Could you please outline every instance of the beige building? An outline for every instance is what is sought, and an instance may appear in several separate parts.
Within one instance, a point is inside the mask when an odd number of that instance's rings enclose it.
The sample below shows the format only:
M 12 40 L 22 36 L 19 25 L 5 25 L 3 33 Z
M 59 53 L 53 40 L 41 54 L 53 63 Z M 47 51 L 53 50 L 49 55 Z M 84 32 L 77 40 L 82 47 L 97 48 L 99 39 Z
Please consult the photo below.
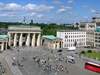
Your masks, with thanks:
M 40 46 L 41 32 L 41 31 L 40 27 L 32 26 L 27 26 L 23 25 L 25 26 L 21 25 L 23 26 L 12 26 L 8 27 L 8 38 L 9 36 L 8 45 L 11 46 L 15 47 L 20 46 L 30 46 L 35 47 Z
M 80 22 L 79 25 L 79 29 L 81 30 L 85 30 L 86 31 L 90 30 L 93 31 L 91 30 L 95 31 L 96 27 L 96 23 L 88 22 Z
M 0 35 L 0 52 L 1 52 L 7 49 L 8 43 L 8 36 L 6 35 Z
M 42 45 L 44 48 L 53 49 L 59 49 L 63 48 L 63 44 L 62 39 L 56 37 L 52 35 L 44 35 L 46 36 L 42 36 Z
M 86 31 L 86 45 L 92 47 L 94 47 L 95 39 L 95 35 L 94 35 L 96 28 L 96 23 L 88 22 L 80 22 L 79 27 L 80 30 L 82 30 Z

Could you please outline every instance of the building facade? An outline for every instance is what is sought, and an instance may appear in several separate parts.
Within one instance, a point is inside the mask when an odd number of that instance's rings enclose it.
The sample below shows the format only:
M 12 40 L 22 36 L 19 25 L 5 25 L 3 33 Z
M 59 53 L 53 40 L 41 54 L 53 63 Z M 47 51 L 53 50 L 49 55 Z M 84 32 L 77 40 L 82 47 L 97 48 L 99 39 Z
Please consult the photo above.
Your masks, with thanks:
M 79 29 L 80 30 L 86 31 L 86 42 L 87 46 L 92 47 L 94 47 L 95 43 L 94 45 L 95 39 L 95 33 L 94 35 L 96 28 L 96 23 L 88 22 L 80 22 Z
M 96 48 L 100 48 L 100 27 L 98 28 L 96 28 L 95 35 L 95 46 Z
M 0 35 L 0 52 L 1 52 L 7 49 L 8 45 L 8 35 Z
M 89 31 L 87 30 L 95 31 L 96 27 L 96 23 L 88 22 L 80 22 L 79 25 L 79 29 L 82 30 Z
M 63 30 L 61 31 L 57 31 L 57 37 L 61 38 L 63 41 L 63 48 L 77 47 L 82 47 L 86 46 L 86 32 L 85 31 L 73 30 Z
M 56 37 L 52 35 L 44 35 L 46 36 L 42 36 L 42 45 L 44 48 L 51 49 L 60 49 L 64 46 L 63 45 L 62 39 Z
M 9 36 L 8 45 L 11 46 L 15 47 L 20 46 L 30 46 L 35 47 L 40 46 L 41 32 L 41 31 L 40 27 L 37 27 L 33 26 L 35 27 L 31 26 L 9 26 L 8 29 L 8 38 Z

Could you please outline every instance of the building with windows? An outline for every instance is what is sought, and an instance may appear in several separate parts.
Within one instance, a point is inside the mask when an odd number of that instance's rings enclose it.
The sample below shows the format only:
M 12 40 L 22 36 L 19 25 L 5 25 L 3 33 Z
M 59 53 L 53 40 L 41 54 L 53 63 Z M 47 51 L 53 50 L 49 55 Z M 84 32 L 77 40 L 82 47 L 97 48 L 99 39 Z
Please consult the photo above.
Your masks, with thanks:
M 96 23 L 100 23 L 100 17 L 93 17 L 92 20 L 92 22 Z M 100 26 L 100 25 L 99 24 L 99 26 Z
M 100 48 L 100 27 L 98 27 L 97 29 L 96 27 L 95 36 L 95 47 Z
M 62 31 L 57 31 L 57 37 L 61 38 L 63 41 L 63 48 L 77 47 L 82 47 L 86 46 L 86 32 L 85 31 L 75 30 L 60 30 Z
M 1 52 L 7 49 L 8 43 L 8 35 L 0 35 L 0 52 Z
M 81 30 L 85 30 L 86 31 L 91 30 L 92 31 L 93 29 L 93 32 L 96 28 L 96 23 L 88 22 L 80 22 L 79 25 L 79 29 Z
M 79 26 L 79 30 L 87 31 L 86 32 L 86 45 L 90 47 L 94 47 L 95 37 L 94 32 L 95 34 L 96 27 L 96 23 L 88 22 L 80 22 Z
M 23 25 L 25 26 L 21 25 L 23 26 L 9 26 L 8 29 L 8 38 L 9 36 L 8 45 L 11 46 L 15 47 L 20 46 L 28 46 L 35 47 L 40 46 L 40 43 L 41 39 L 40 41 L 41 37 L 41 31 L 40 27 L 32 26 L 27 26 Z
M 45 35 L 43 36 L 42 37 L 42 45 L 44 48 L 51 49 L 61 49 L 63 47 L 63 43 L 61 38 L 58 38 L 52 35 Z

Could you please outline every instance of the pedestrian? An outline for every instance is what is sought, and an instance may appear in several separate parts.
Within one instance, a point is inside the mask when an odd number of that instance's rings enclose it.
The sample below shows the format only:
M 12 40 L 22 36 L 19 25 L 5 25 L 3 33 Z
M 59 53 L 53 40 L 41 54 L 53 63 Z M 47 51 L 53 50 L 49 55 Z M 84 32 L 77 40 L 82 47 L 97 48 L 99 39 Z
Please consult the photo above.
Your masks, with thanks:
M 70 73 L 69 72 L 66 66 L 65 69 L 66 73 Z

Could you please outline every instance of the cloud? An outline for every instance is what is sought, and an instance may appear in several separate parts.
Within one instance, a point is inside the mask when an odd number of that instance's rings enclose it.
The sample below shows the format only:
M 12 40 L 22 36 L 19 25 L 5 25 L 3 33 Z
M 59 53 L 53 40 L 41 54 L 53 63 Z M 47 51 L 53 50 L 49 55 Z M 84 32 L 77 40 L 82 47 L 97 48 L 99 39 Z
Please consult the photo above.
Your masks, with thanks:
M 62 8 L 57 11 L 59 12 L 65 12 L 67 10 L 63 8 Z
M 72 7 L 71 6 L 67 6 L 64 8 L 68 9 L 72 9 Z
M 73 0 L 68 0 L 67 3 L 73 3 L 75 1 Z
M 59 12 L 59 13 L 68 11 L 72 9 L 72 7 L 68 6 L 65 7 L 64 5 L 62 8 L 61 6 L 60 10 L 59 8 L 57 12 Z
M 41 18 L 45 15 L 41 14 L 38 14 L 37 17 L 39 18 Z
M 53 6 L 41 5 L 32 4 L 28 4 L 24 6 L 25 10 L 29 11 L 30 12 L 47 12 L 53 9 L 54 7 Z
M 10 17 L 17 16 L 13 13 L 0 13 L 0 16 L 4 17 L 9 16 Z
M 0 3 L 0 11 L 16 11 L 21 10 L 22 6 L 16 3 L 7 3 L 9 4 Z
M 30 16 L 34 16 L 38 14 L 34 12 L 33 11 L 30 15 Z
M 94 9 L 89 10 L 93 13 L 94 13 L 98 12 Z
M 0 11 L 11 12 L 16 12 L 14 11 L 19 12 L 21 11 L 26 12 L 24 11 L 33 12 L 46 12 L 50 11 L 55 7 L 46 5 L 42 4 L 40 5 L 32 4 L 30 3 L 25 5 L 21 5 L 16 3 L 11 3 L 3 4 L 5 3 L 0 3 Z

